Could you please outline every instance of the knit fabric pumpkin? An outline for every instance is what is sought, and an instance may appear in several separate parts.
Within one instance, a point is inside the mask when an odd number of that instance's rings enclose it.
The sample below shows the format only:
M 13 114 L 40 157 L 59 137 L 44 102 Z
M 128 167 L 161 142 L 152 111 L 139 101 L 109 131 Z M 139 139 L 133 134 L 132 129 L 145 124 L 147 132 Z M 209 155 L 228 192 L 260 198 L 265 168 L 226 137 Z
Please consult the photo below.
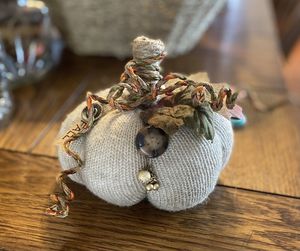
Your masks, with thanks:
M 230 156 L 233 144 L 233 131 L 229 118 L 237 113 L 235 102 L 238 96 L 225 84 L 211 84 L 206 73 L 195 74 L 188 77 L 179 73 L 172 73 L 162 76 L 160 69 L 160 63 L 166 55 L 165 46 L 161 40 L 155 40 L 142 36 L 136 38 L 132 44 L 133 59 L 126 64 L 120 78 L 120 82 L 109 89 L 95 93 L 88 93 L 85 101 L 69 114 L 63 123 L 59 135 L 62 143 L 58 150 L 59 159 L 63 170 L 57 180 L 61 191 L 54 193 L 50 197 L 55 204 L 46 210 L 46 214 L 64 218 L 69 214 L 69 202 L 74 199 L 74 195 L 65 182 L 66 175 L 85 186 L 97 196 L 110 203 L 120 206 L 131 206 L 146 198 L 157 208 L 169 211 L 177 211 L 190 208 L 204 201 L 214 189 L 221 171 L 228 161 Z
M 131 206 L 146 198 L 157 208 L 170 211 L 178 211 L 193 207 L 205 200 L 214 189 L 221 171 L 228 161 L 232 150 L 233 142 L 233 133 L 230 121 L 218 113 L 213 114 L 213 123 L 215 131 L 215 138 L 211 141 L 202 137 L 196 137 L 190 128 L 183 127 L 170 137 L 168 149 L 157 158 L 150 159 L 150 163 L 160 182 L 160 189 L 147 192 L 137 177 L 139 171 L 149 164 L 147 158 L 137 150 L 134 143 L 137 133 L 143 126 L 138 110 L 122 112 L 106 107 L 101 118 L 90 132 L 73 142 L 70 148 L 78 153 L 84 161 L 84 165 L 79 173 L 70 176 L 71 179 L 83 185 L 100 198 L 110 203 L 120 206 Z M 59 135 L 61 137 L 67 133 L 69 129 L 81 121 L 81 112 L 85 106 L 83 102 L 72 112 L 68 115 L 62 125 Z M 76 161 L 59 148 L 58 152 L 59 160 L 63 169 L 68 169 L 77 165 Z M 99 96 L 106 97 L 108 89 L 97 93 Z

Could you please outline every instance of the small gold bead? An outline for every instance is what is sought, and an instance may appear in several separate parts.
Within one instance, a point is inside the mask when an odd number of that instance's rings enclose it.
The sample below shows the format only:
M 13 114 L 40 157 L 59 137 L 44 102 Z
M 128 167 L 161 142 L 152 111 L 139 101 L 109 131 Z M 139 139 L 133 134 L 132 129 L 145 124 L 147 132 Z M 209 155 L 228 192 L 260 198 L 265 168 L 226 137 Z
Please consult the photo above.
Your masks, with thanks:
M 146 185 L 146 190 L 149 191 L 153 190 L 154 188 L 153 184 L 150 183 Z
M 151 178 L 151 173 L 147 170 L 140 170 L 138 173 L 138 177 L 139 181 L 145 184 L 150 182 Z
M 159 183 L 154 183 L 153 186 L 153 190 L 158 190 L 160 186 Z

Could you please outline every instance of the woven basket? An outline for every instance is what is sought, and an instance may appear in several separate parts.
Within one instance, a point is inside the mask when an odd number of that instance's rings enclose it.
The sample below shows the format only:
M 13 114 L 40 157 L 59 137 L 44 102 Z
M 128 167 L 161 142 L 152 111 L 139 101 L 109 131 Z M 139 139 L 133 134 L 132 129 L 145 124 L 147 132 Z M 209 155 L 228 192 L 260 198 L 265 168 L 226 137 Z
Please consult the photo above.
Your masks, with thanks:
M 139 1 L 125 0 L 63 0 L 46 0 L 55 24 L 60 28 L 65 37 L 67 43 L 72 50 L 78 54 L 83 55 L 110 55 L 123 58 L 131 55 L 130 43 L 137 35 L 145 35 L 154 38 L 161 38 L 166 43 L 169 56 L 174 56 L 185 53 L 194 47 L 203 33 L 223 6 L 226 0 L 146 0 Z

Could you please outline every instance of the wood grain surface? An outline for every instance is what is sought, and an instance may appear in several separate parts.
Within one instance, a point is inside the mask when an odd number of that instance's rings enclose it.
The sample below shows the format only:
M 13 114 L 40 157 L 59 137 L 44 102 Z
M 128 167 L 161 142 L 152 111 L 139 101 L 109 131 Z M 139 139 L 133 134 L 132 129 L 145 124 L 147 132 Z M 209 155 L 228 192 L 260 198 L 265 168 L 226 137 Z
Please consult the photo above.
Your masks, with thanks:
M 108 204 L 97 198 L 80 185 L 73 183 L 71 185 L 77 196 L 76 201 L 71 206 L 71 215 L 65 219 L 52 218 L 42 214 L 49 201 L 46 195 L 55 188 L 55 175 L 59 169 L 57 160 L 53 158 L 0 151 L 0 189 L 1 193 L 0 202 L 0 250 L 206 250 L 211 249 L 226 250 L 296 250 L 300 244 L 300 201 L 297 199 L 260 193 L 225 187 L 217 187 L 215 191 L 204 205 L 190 210 L 176 213 L 170 213 L 155 209 L 149 203 L 145 202 L 130 208 L 122 208 Z
M 69 181 L 76 194 L 76 199 L 72 205 L 70 217 L 63 220 L 46 217 L 43 210 L 49 205 L 48 195 L 55 189 L 55 178 L 60 168 L 56 157 L 55 140 L 62 120 L 79 102 L 83 101 L 87 90 L 94 91 L 105 88 L 117 82 L 126 60 L 121 61 L 108 57 L 78 57 L 67 51 L 59 67 L 40 83 L 23 87 L 14 91 L 16 103 L 15 116 L 8 127 L 0 131 L 0 251 L 23 250 L 300 250 L 300 108 L 293 103 L 286 102 L 269 112 L 257 112 L 249 100 L 244 100 L 242 105 L 248 118 L 248 126 L 235 132 L 235 146 L 230 162 L 221 175 L 217 188 L 204 205 L 187 211 L 176 213 L 169 213 L 157 210 L 146 202 L 130 208 L 120 208 L 106 203 L 98 199 L 83 187 Z M 227 82 L 242 88 L 248 88 L 256 90 L 259 99 L 267 105 L 272 106 L 287 99 L 288 95 L 282 73 L 282 58 L 278 43 L 270 1 L 252 0 L 230 0 L 227 5 L 193 51 L 180 57 L 167 59 L 163 64 L 164 72 L 183 72 L 188 74 L 206 70 L 213 82 Z

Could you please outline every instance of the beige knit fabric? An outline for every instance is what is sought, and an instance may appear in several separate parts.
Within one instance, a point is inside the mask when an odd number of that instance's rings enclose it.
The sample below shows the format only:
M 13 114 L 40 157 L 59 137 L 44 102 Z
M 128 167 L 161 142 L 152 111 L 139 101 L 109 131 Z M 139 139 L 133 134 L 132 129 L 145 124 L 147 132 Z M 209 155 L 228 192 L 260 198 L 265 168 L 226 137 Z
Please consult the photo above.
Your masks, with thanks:
M 170 137 L 169 146 L 165 153 L 158 157 L 150 160 L 151 165 L 160 182 L 160 188 L 156 191 L 151 191 L 147 193 L 143 185 L 138 181 L 137 176 L 139 170 L 144 168 L 147 162 L 146 158 L 137 151 L 134 142 L 136 134 L 143 126 L 142 122 L 139 117 L 139 111 L 120 112 L 115 110 L 106 110 L 105 114 L 88 134 L 72 143 L 72 149 L 79 153 L 84 162 L 84 166 L 81 172 L 70 176 L 73 180 L 85 185 L 90 191 L 107 202 L 122 206 L 131 206 L 146 198 L 156 207 L 164 210 L 175 211 L 191 208 L 205 200 L 215 187 L 219 174 L 229 159 L 233 144 L 233 134 L 230 121 L 218 114 L 214 114 L 214 124 L 216 133 L 213 143 L 203 138 L 197 138 L 189 128 L 183 128 Z M 86 104 L 82 102 L 74 111 L 69 114 L 63 123 L 59 134 L 61 138 L 75 123 L 80 121 L 81 112 Z M 58 155 L 62 168 L 67 169 L 76 165 L 75 161 L 59 148 Z M 98 95 L 105 97 L 109 90 L 98 92 Z
M 131 51 L 129 45 L 134 38 L 140 35 L 144 35 L 155 38 L 159 38 L 166 42 L 167 49 L 170 57 L 182 54 L 193 48 L 225 4 L 227 0 L 144 0 L 138 1 L 126 0 L 45 0 L 50 10 L 50 14 L 55 24 L 62 32 L 68 46 L 77 53 L 83 55 L 112 55 L 121 58 L 131 56 Z

